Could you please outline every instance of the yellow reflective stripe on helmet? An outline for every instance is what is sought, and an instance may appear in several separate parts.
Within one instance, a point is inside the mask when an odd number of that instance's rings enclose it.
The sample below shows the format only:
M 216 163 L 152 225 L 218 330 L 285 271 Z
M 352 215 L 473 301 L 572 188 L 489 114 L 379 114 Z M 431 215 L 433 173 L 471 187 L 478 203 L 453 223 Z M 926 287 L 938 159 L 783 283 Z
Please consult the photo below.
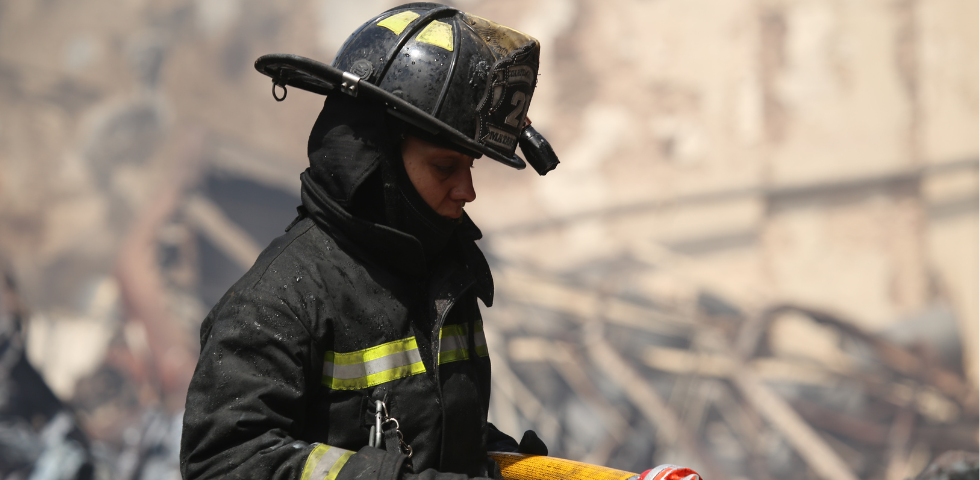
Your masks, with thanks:
M 308 457 L 302 473 L 301 480 L 335 480 L 340 471 L 354 452 L 347 450 L 322 444 L 317 444 Z
M 502 57 L 526 44 L 530 41 L 536 41 L 531 37 L 524 33 L 472 14 L 463 13 L 464 19 L 477 34 L 481 38 L 485 39 L 488 47 L 490 47 L 498 58 Z
M 406 11 L 387 17 L 376 24 L 378 25 L 387 28 L 399 36 L 405 28 L 416 19 L 419 17 L 419 14 L 412 11 Z
M 453 30 L 452 25 L 439 21 L 431 21 L 421 32 L 416 38 L 417 41 L 437 46 L 445 49 L 449 51 L 453 51 Z
M 325 353 L 322 374 L 322 384 L 336 390 L 353 390 L 366 388 L 409 376 L 426 372 L 414 336 L 407 339 L 398 340 L 355 352 L 339 353 L 329 351 Z

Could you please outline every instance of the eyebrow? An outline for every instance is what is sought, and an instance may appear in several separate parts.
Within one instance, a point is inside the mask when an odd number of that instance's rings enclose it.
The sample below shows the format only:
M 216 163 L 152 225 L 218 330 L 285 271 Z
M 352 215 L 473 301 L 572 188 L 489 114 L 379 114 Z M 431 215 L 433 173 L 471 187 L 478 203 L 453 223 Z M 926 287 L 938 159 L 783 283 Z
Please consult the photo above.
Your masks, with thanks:
M 471 161 L 475 160 L 473 158 L 459 152 L 452 151 L 448 151 L 441 154 L 436 158 L 450 159 L 454 161 Z

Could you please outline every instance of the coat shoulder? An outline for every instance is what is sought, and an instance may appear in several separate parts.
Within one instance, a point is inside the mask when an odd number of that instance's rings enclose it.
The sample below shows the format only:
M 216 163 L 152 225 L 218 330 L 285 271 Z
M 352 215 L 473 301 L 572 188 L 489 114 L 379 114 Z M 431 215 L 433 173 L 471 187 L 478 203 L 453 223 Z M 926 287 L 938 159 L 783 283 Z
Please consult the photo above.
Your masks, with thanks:
M 253 288 L 265 282 L 277 283 L 281 279 L 294 274 L 313 274 L 319 264 L 340 262 L 345 255 L 337 246 L 336 241 L 326 232 L 319 228 L 309 218 L 298 222 L 283 235 L 275 239 L 262 251 L 254 264 L 239 282 L 243 288 Z
M 314 225 L 312 221 L 305 219 L 296 223 L 283 235 L 275 239 L 261 253 L 251 268 L 236 282 L 228 290 L 212 309 L 202 325 L 201 333 L 203 341 L 216 319 L 228 317 L 255 317 L 248 321 L 258 321 L 264 318 L 274 318 L 291 317 L 300 322 L 314 339 L 322 336 L 325 326 L 319 321 L 330 307 L 323 304 L 324 292 L 337 282 L 323 278 L 323 271 L 329 271 L 329 265 L 343 264 L 346 256 L 327 233 Z M 272 312 L 266 316 L 261 312 Z

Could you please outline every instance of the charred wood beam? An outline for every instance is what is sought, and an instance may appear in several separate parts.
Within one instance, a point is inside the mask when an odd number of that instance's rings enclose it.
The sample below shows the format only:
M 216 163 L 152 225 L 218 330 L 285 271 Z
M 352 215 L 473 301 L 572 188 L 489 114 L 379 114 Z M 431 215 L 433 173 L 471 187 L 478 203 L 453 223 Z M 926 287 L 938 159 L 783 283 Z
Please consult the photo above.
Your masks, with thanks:
M 647 380 L 638 372 L 609 344 L 598 335 L 593 332 L 587 336 L 586 348 L 594 364 L 603 371 L 606 377 L 613 381 L 640 412 L 656 428 L 658 441 L 664 445 L 675 445 L 700 464 L 697 468 L 704 471 L 706 478 L 719 479 L 728 478 L 723 469 L 717 466 L 712 458 L 703 451 L 691 433 L 683 425 L 675 412 L 671 409 Z M 851 480 L 852 477 L 841 477 L 837 480 Z
M 783 204 L 816 199 L 825 199 L 843 195 L 851 197 L 870 191 L 895 188 L 902 190 L 917 189 L 923 178 L 931 175 L 963 170 L 977 169 L 978 159 L 969 158 L 953 161 L 931 164 L 907 170 L 860 178 L 846 178 L 810 184 L 772 187 L 755 185 L 719 191 L 701 193 L 615 206 L 582 212 L 546 220 L 508 226 L 484 232 L 485 236 L 534 234 L 589 220 L 600 219 L 604 221 L 641 214 L 657 210 L 726 202 L 749 197 L 763 197 L 768 204 Z
M 750 403 L 761 416 L 792 445 L 799 455 L 818 476 L 825 480 L 857 480 L 857 477 L 840 457 L 798 413 L 784 400 L 747 368 L 737 368 L 731 380 L 746 401 Z
M 840 413 L 814 403 L 801 399 L 791 401 L 792 406 L 808 422 L 830 432 L 835 433 L 869 446 L 881 447 L 887 445 L 889 429 L 885 426 L 865 419 Z
M 184 214 L 188 222 L 192 227 L 203 235 L 230 258 L 235 263 L 244 270 L 248 270 L 262 250 L 252 237 L 227 217 L 221 209 L 212 201 L 201 195 L 192 195 L 185 200 L 184 207 Z
M 883 339 L 874 336 L 838 315 L 812 308 L 795 305 L 779 305 L 768 309 L 747 324 L 740 339 L 740 352 L 747 357 L 755 354 L 760 344 L 769 330 L 769 326 L 773 320 L 783 313 L 802 313 L 820 324 L 832 327 L 871 347 L 880 361 L 889 369 L 899 374 L 935 388 L 958 403 L 966 417 L 975 419 L 977 415 L 977 391 L 962 377 L 938 365 L 925 362 L 918 356 Z
M 200 154 L 204 139 L 204 132 L 187 130 L 178 137 L 179 150 L 169 165 L 168 176 L 158 183 L 159 189 L 147 207 L 140 213 L 123 241 L 116 262 L 115 272 L 128 322 L 137 322 L 145 329 L 158 389 L 167 408 L 172 411 L 182 408 L 191 376 L 197 359 L 187 334 L 173 318 L 169 310 L 166 289 L 157 259 L 157 234 L 162 225 L 169 220 L 179 207 L 182 194 L 198 178 Z
M 578 397 L 587 403 L 600 417 L 607 432 L 606 437 L 581 461 L 588 463 L 604 466 L 615 449 L 634 435 L 633 428 L 622 415 L 597 389 L 586 370 L 580 362 L 581 355 L 570 344 L 555 341 L 550 344 L 553 355 L 546 356 L 555 369 L 572 388 Z
M 490 357 L 495 359 L 493 367 L 493 392 L 502 395 L 505 400 L 518 408 L 523 416 L 537 426 L 544 440 L 553 442 L 557 440 L 561 430 L 561 425 L 559 421 L 542 403 L 511 369 L 506 357 L 498 347 L 503 340 L 488 328 L 485 332 Z
M 507 298 L 510 305 L 531 305 L 545 308 L 568 315 L 572 319 L 586 325 L 598 322 L 596 314 L 601 308 L 603 320 L 608 323 L 666 335 L 687 335 L 695 325 L 691 319 L 682 315 L 658 309 L 618 296 L 601 294 L 593 290 L 578 286 L 563 284 L 550 277 L 531 273 L 511 265 L 496 268 L 495 275 L 498 292 Z
M 288 163 L 270 154 L 256 153 L 256 149 L 242 145 L 238 142 L 227 139 L 215 142 L 211 147 L 209 153 L 210 167 L 224 173 L 234 176 L 246 178 L 260 184 L 275 188 L 297 196 L 300 190 L 300 180 L 299 175 L 302 171 L 302 167 Z

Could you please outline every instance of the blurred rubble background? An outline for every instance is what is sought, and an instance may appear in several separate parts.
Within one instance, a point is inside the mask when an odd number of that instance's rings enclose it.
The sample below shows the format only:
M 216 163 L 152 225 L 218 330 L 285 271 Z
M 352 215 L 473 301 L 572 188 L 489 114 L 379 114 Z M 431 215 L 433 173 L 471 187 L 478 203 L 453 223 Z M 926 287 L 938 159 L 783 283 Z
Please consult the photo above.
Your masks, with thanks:
M 494 308 L 484 311 L 494 367 L 493 421 L 510 433 L 536 428 L 556 455 L 639 472 L 664 462 L 692 465 L 710 479 L 902 479 L 914 476 L 943 451 L 978 449 L 978 2 L 971 0 L 458 0 L 455 6 L 527 32 L 543 42 L 539 87 L 529 116 L 554 145 L 563 163 L 545 178 L 480 160 L 474 173 L 479 200 L 466 209 L 482 229 L 498 292 Z M 271 99 L 269 80 L 251 69 L 256 56 L 285 51 L 328 61 L 350 32 L 369 17 L 401 2 L 310 0 L 0 0 L 0 251 L 4 280 L 0 294 L 0 478 L 179 479 L 176 462 L 183 397 L 198 349 L 197 329 L 207 310 L 295 215 L 307 136 L 323 99 L 294 89 L 282 105 Z

